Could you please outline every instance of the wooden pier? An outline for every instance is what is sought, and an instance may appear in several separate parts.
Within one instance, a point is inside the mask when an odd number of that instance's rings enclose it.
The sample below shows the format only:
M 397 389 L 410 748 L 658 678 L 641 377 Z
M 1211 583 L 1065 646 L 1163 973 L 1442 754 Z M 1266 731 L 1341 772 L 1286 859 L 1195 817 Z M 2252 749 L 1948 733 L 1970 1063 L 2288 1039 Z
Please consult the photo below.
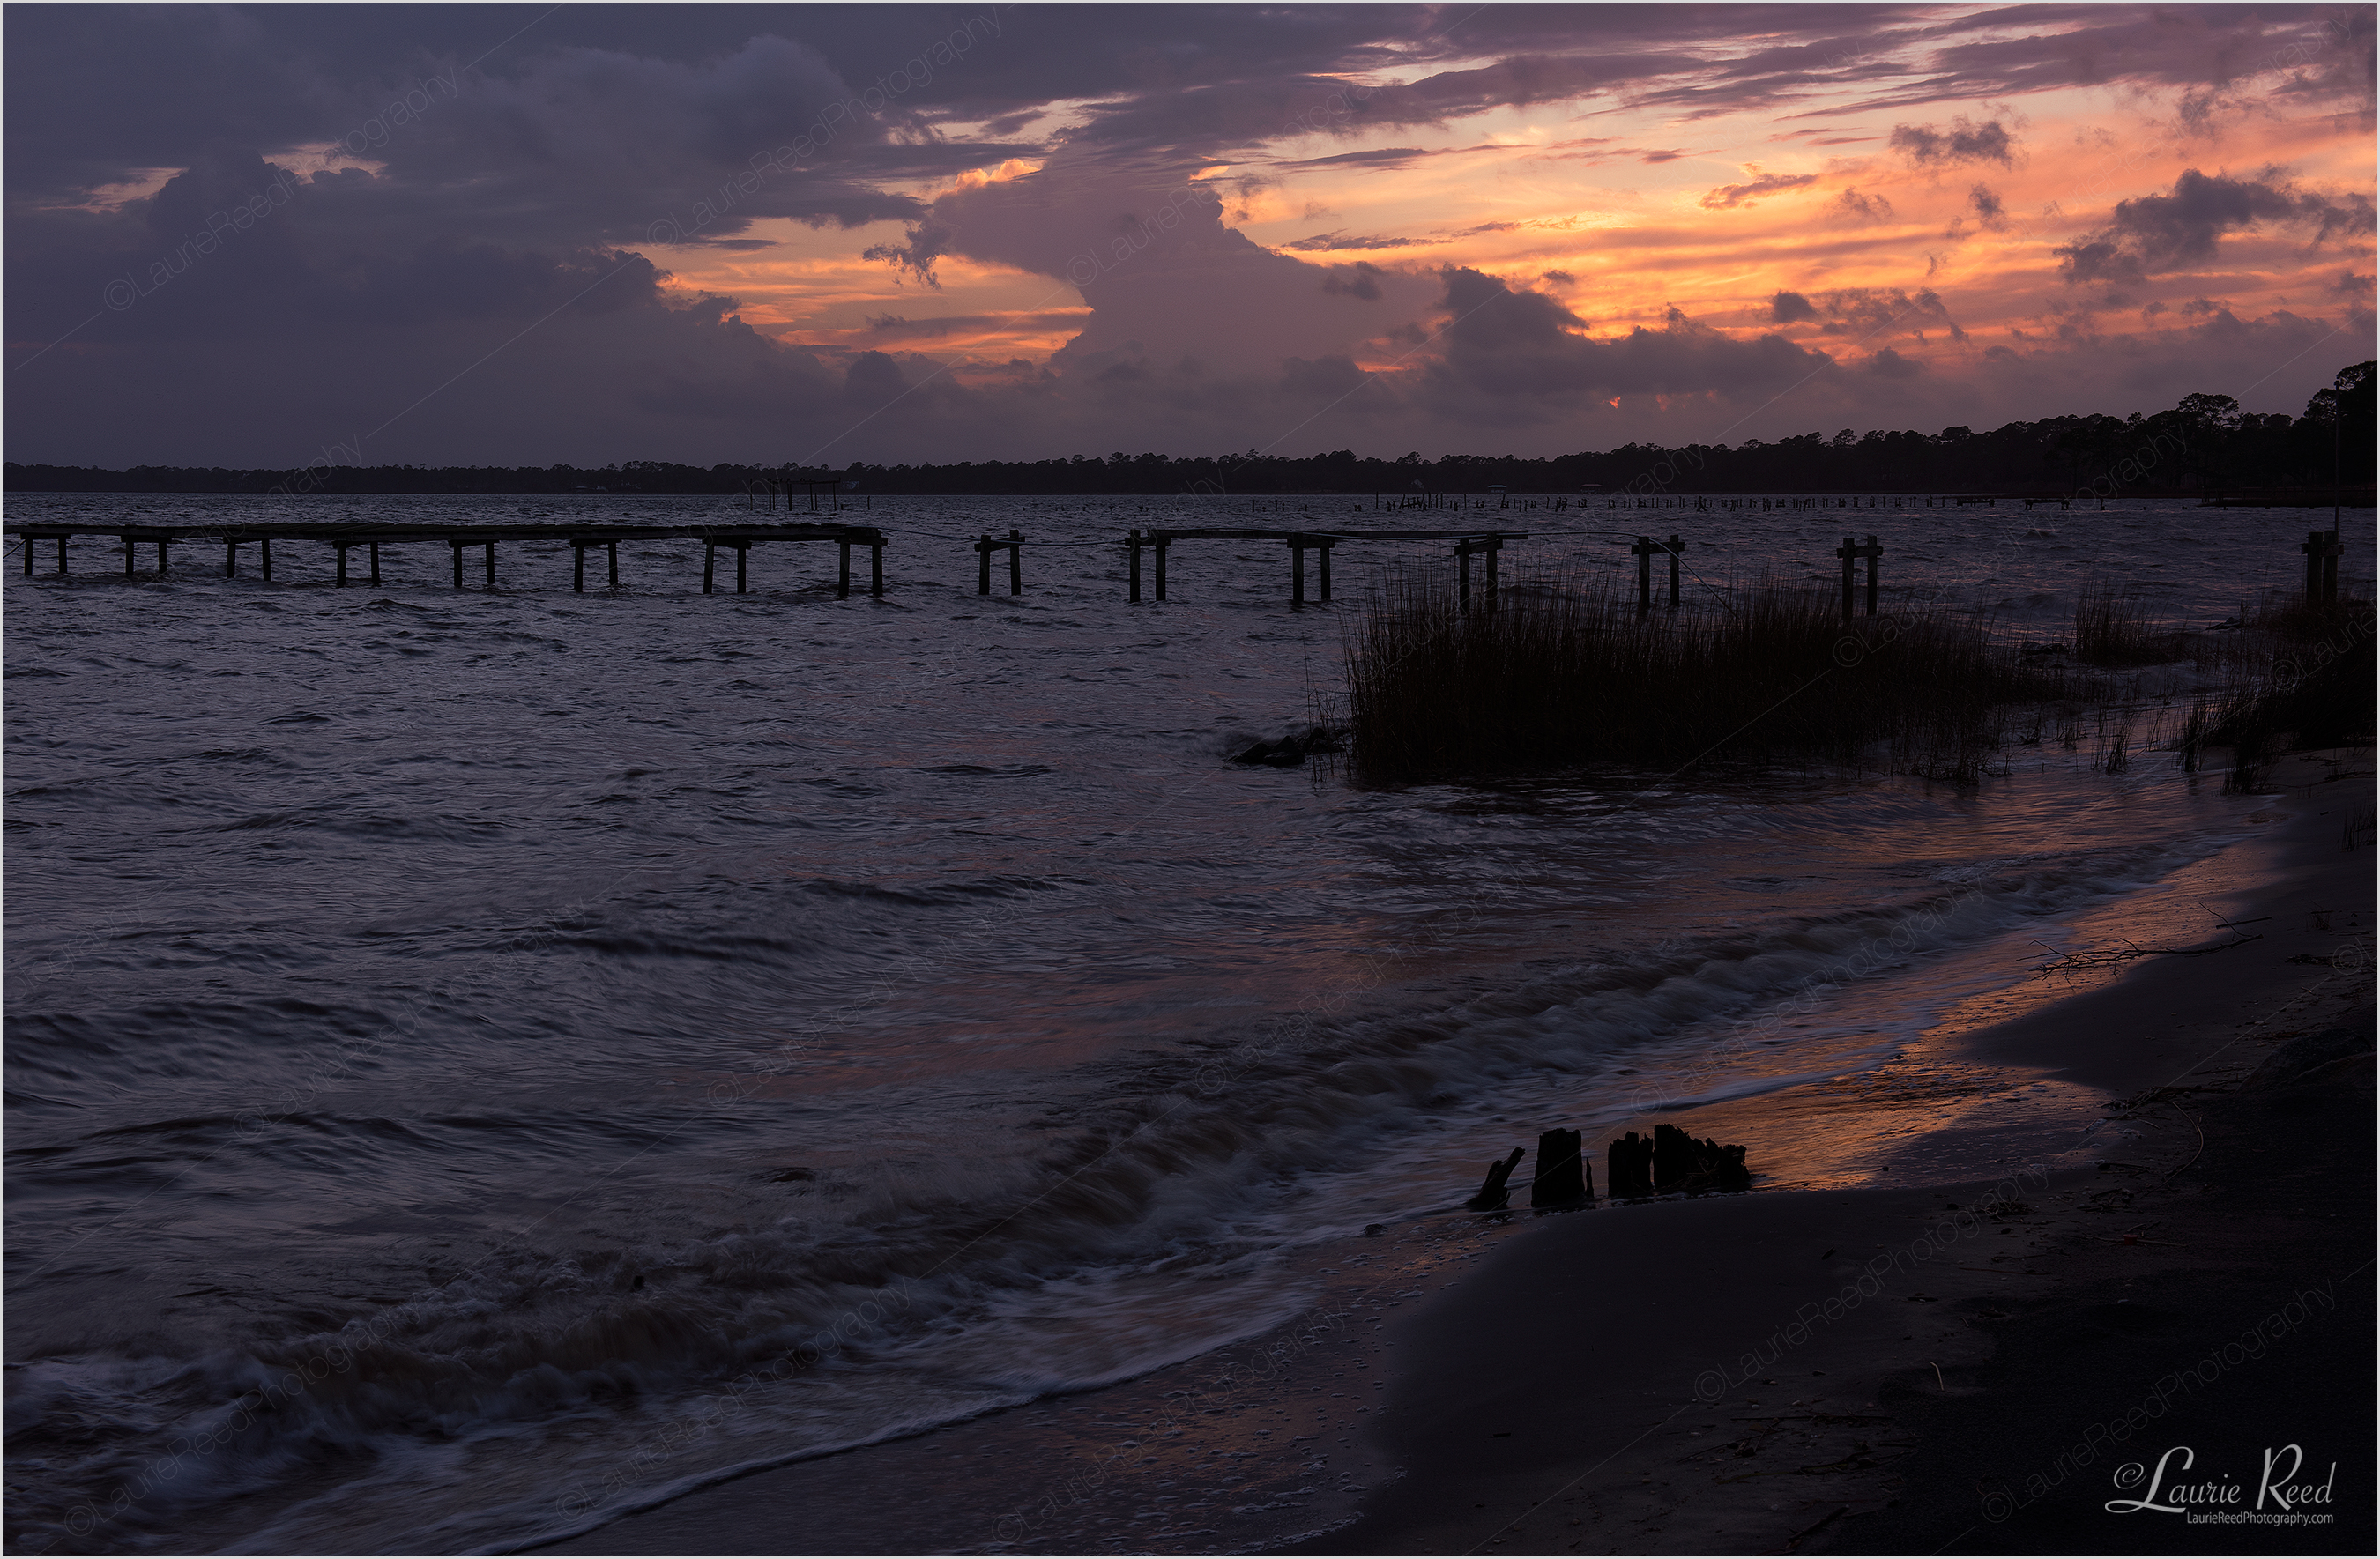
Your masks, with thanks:
M 154 546 L 157 575 L 168 574 L 170 547 L 181 543 L 219 542 L 225 549 L 224 576 L 237 576 L 241 546 L 257 546 L 261 579 L 272 581 L 274 541 L 328 545 L 333 550 L 333 583 L 341 587 L 348 583 L 350 551 L 364 550 L 370 586 L 381 584 L 380 550 L 382 546 L 429 542 L 451 549 L 453 586 L 463 587 L 466 550 L 481 550 L 485 586 L 495 586 L 497 544 L 536 541 L 568 545 L 573 552 L 573 590 L 584 591 L 587 550 L 604 548 L 610 586 L 619 586 L 618 545 L 685 538 L 703 543 L 703 591 L 714 591 L 718 550 L 735 550 L 736 593 L 747 591 L 750 549 L 772 542 L 828 541 L 837 544 L 837 598 L 850 596 L 853 547 L 869 549 L 869 595 L 882 596 L 884 532 L 867 526 L 772 524 L 677 526 L 596 526 L 563 525 L 412 526 L 273 525 L 170 526 L 13 524 L 0 526 L 0 532 L 24 540 L 24 574 L 34 574 L 35 542 L 55 540 L 58 574 L 67 573 L 67 541 L 76 536 L 111 538 L 122 544 L 125 576 L 135 577 L 137 549 Z
M 1271 539 L 1285 542 L 1292 561 L 1291 605 L 1305 605 L 1306 552 L 1318 553 L 1319 601 L 1331 599 L 1330 557 L 1333 547 L 1348 541 L 1440 539 L 1455 541 L 1461 598 L 1468 603 L 1472 555 L 1484 554 L 1487 559 L 1487 589 L 1492 594 L 1497 586 L 1497 556 L 1505 541 L 1527 539 L 1528 531 L 1479 528 L 1459 529 L 1283 529 L 1244 527 L 1204 527 L 1184 529 L 1132 530 L 1125 539 L 1128 560 L 1128 600 L 1135 604 L 1142 600 L 1142 549 L 1154 550 L 1154 598 L 1166 600 L 1168 550 L 1174 541 L 1198 539 Z

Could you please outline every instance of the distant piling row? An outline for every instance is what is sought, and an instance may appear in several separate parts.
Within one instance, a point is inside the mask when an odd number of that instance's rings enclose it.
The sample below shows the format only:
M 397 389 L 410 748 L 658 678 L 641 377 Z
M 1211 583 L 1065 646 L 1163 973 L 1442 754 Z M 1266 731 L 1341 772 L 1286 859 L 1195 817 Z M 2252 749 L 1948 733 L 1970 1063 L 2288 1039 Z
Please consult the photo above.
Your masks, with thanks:
M 333 585 L 343 588 L 350 583 L 350 552 L 364 551 L 370 586 L 382 585 L 381 548 L 409 543 L 435 543 L 450 549 L 452 586 L 465 586 L 465 551 L 480 550 L 484 586 L 496 587 L 498 543 L 539 541 L 571 548 L 573 590 L 584 592 L 587 550 L 604 548 L 611 587 L 620 586 L 619 545 L 693 538 L 703 543 L 703 591 L 716 589 L 717 552 L 723 548 L 735 552 L 735 589 L 740 594 L 748 588 L 748 554 L 754 546 L 775 542 L 832 541 L 838 547 L 837 596 L 847 598 L 852 589 L 852 548 L 862 545 L 869 550 L 870 595 L 882 596 L 884 533 L 868 526 L 789 525 L 612 528 L 526 525 L 483 527 L 420 527 L 273 526 L 219 527 L 106 527 L 29 524 L 6 526 L 6 533 L 23 538 L 25 574 L 33 574 L 36 542 L 55 541 L 57 574 L 67 574 L 67 543 L 73 536 L 103 536 L 121 541 L 126 578 L 136 577 L 138 549 L 154 545 L 157 577 L 169 575 L 169 547 L 183 542 L 220 541 L 225 550 L 224 577 L 237 577 L 241 547 L 257 547 L 260 578 L 273 580 L 273 541 L 327 544 L 333 550 Z
M 238 576 L 242 547 L 255 546 L 261 579 L 273 580 L 273 541 L 325 543 L 333 550 L 333 584 L 349 584 L 350 552 L 362 550 L 370 586 L 382 585 L 382 546 L 430 541 L 449 548 L 453 587 L 466 586 L 466 550 L 479 550 L 481 583 L 496 587 L 498 542 L 543 541 L 572 549 L 572 590 L 585 591 L 587 550 L 603 549 L 608 588 L 621 586 L 620 545 L 681 539 L 703 542 L 702 592 L 716 591 L 719 550 L 735 551 L 735 592 L 748 591 L 750 550 L 771 542 L 832 541 L 837 547 L 836 595 L 844 599 L 852 593 L 852 548 L 868 548 L 869 595 L 883 596 L 885 533 L 868 526 L 783 524 L 672 527 L 606 527 L 525 525 L 487 527 L 262 526 L 197 527 L 60 526 L 29 523 L 4 526 L 23 543 L 22 573 L 34 575 L 36 543 L 55 541 L 57 574 L 68 573 L 67 542 L 75 536 L 111 538 L 122 546 L 124 577 L 137 577 L 139 550 L 153 546 L 158 578 L 169 573 L 170 546 L 216 540 L 225 548 L 224 577 Z M 1462 610 L 1470 611 L 1475 599 L 1473 559 L 1484 559 L 1482 601 L 1492 603 L 1500 592 L 1500 555 L 1508 544 L 1530 538 L 1530 531 L 1474 526 L 1436 528 L 1341 527 L 1284 529 L 1256 527 L 1134 528 L 1123 538 L 1127 602 L 1142 603 L 1145 551 L 1153 564 L 1154 599 L 1167 601 L 1169 551 L 1175 542 L 1209 539 L 1281 541 L 1289 556 L 1288 605 L 1308 605 L 1308 559 L 1313 556 L 1318 604 L 1332 600 L 1332 552 L 1342 544 L 1387 540 L 1451 541 Z M 1667 560 L 1667 606 L 1680 607 L 1685 539 L 1673 531 L 1664 539 L 1639 533 L 1626 546 L 1635 563 L 1637 610 L 1650 612 L 1655 603 L 1654 559 Z M 1842 616 L 1852 618 L 1860 600 L 1858 564 L 1864 563 L 1864 611 L 1878 614 L 1883 545 L 1873 532 L 1859 540 L 1846 534 L 1833 554 L 1839 560 Z M 2302 545 L 2305 601 L 2315 605 L 2338 599 L 2341 532 L 2336 528 L 2308 532 Z M 1010 596 L 1022 596 L 1026 535 L 1012 527 L 1003 538 L 984 531 L 971 544 L 978 560 L 977 594 L 990 595 L 994 554 L 1005 552 Z M 832 514 L 838 501 L 832 491 L 813 491 L 808 501 Z M 1636 501 L 1682 508 L 1682 499 Z M 794 483 L 779 485 L 789 510 Z M 1969 495 L 1957 502 L 1987 502 L 1991 495 Z

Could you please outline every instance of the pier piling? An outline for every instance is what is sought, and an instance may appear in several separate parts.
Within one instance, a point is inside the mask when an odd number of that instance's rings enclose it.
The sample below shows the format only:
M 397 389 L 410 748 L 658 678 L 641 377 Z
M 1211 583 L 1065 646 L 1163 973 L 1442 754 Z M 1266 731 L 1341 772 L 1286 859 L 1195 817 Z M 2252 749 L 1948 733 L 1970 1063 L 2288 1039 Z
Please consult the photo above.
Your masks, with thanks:
M 1648 536 L 1639 535 L 1628 550 L 1636 558 L 1637 573 L 1637 610 L 1641 613 L 1651 610 L 1651 558 L 1663 549 Z
M 1866 585 L 1865 595 L 1866 615 L 1873 617 L 1876 614 L 1878 600 L 1877 565 L 1883 550 L 1876 536 L 1869 534 L 1862 545 L 1846 534 L 1836 554 L 1840 561 L 1841 616 L 1847 620 L 1854 614 L 1854 562 L 1864 558 L 1866 564 Z
M 1011 597 L 1021 595 L 1021 554 L 1023 538 L 1021 531 L 1012 526 L 1005 539 L 995 539 L 984 532 L 974 545 L 978 554 L 978 596 L 990 595 L 991 580 L 991 555 L 996 550 L 1004 549 L 1007 552 Z
M 2309 606 L 2335 602 L 2338 597 L 2338 565 L 2342 550 L 2338 529 L 2308 531 L 2301 550 L 2304 557 L 2304 600 Z

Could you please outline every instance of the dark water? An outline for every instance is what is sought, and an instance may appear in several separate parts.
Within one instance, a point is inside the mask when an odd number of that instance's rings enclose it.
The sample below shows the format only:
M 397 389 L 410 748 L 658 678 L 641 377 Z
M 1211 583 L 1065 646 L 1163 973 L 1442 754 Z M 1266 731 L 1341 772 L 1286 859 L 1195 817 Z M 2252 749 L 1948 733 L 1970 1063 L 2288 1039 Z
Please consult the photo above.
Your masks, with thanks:
M 2034 939 L 2252 832 L 2249 806 L 2151 754 L 2117 778 L 2055 744 L 1979 791 L 1810 776 L 1688 780 L 1655 775 L 1365 793 L 1325 773 L 1232 766 L 1228 753 L 1331 711 L 1341 622 L 1375 565 L 1443 560 L 1437 546 L 1342 548 L 1337 609 L 1290 613 L 1277 543 L 1177 546 L 1170 603 L 1126 607 L 1117 531 L 1148 522 L 1231 524 L 1245 507 L 911 499 L 867 515 L 893 534 L 885 598 L 835 600 L 826 549 L 757 550 L 753 594 L 701 596 L 694 543 L 623 547 L 624 591 L 572 595 L 567 549 L 504 548 L 499 591 L 448 589 L 444 548 L 389 548 L 381 588 L 331 590 L 327 550 L 284 544 L 269 586 L 184 547 L 173 579 L 125 581 L 106 543 L 79 543 L 68 576 L 7 574 L 8 1372 L 12 1541 L 25 1549 L 431 1550 L 513 1545 L 712 1476 L 1134 1373 L 1257 1333 L 1310 1299 L 1294 1251 L 1450 1201 L 1517 1129 L 1552 1110 L 1595 1140 L 1664 1102 L 1744 1097 L 1865 1070 L 1955 1005 L 2019 975 Z M 1886 536 L 1888 598 L 1923 592 L 1991 612 L 2006 633 L 2060 639 L 2082 579 L 2143 580 L 2159 610 L 2203 627 L 2293 574 L 2304 513 L 2115 510 L 1516 515 L 1544 530 L 1699 529 L 1693 587 L 1723 589 L 1768 571 L 1829 577 L 1842 529 Z M 14 497 L 11 520 L 696 521 L 732 515 L 715 501 L 127 499 Z M 1029 595 L 978 598 L 965 536 L 1024 528 Z M 1607 535 L 1568 534 L 1507 554 L 1618 573 L 1628 560 Z M 1774 1169 L 1827 1184 L 1867 1174 L 1813 1141 Z M 734 1382 L 727 1431 L 686 1452 L 671 1427 L 720 1402 Z

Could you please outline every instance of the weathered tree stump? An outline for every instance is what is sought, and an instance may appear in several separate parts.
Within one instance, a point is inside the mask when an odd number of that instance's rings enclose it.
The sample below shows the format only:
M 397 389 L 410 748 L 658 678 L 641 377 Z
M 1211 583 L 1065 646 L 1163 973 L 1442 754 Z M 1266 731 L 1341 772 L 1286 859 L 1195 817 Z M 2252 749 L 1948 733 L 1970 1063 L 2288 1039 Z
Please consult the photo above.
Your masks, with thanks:
M 1507 1159 L 1491 1162 L 1480 1190 L 1465 1202 L 1465 1208 L 1474 1211 L 1493 1211 L 1507 1207 L 1509 1195 L 1507 1182 L 1511 1174 L 1525 1154 L 1525 1149 L 1515 1148 Z
M 1538 1148 L 1538 1165 L 1531 1193 L 1531 1206 L 1540 1208 L 1580 1205 L 1592 1198 L 1592 1189 L 1582 1151 L 1582 1135 L 1579 1131 L 1558 1129 L 1541 1133 Z
M 1607 1191 L 1612 1199 L 1649 1197 L 1654 1194 L 1654 1143 L 1632 1131 L 1622 1138 L 1612 1141 L 1607 1148 Z
M 1665 1192 L 1679 1190 L 1695 1174 L 1697 1166 L 1693 1139 L 1682 1130 L 1668 1124 L 1658 1124 L 1653 1130 L 1653 1173 L 1657 1189 Z
M 1663 1193 L 1749 1190 L 1752 1179 L 1745 1163 L 1746 1149 L 1741 1145 L 1721 1145 L 1714 1140 L 1697 1139 L 1673 1126 L 1658 1125 L 1654 1130 L 1654 1172 L 1658 1190 Z

